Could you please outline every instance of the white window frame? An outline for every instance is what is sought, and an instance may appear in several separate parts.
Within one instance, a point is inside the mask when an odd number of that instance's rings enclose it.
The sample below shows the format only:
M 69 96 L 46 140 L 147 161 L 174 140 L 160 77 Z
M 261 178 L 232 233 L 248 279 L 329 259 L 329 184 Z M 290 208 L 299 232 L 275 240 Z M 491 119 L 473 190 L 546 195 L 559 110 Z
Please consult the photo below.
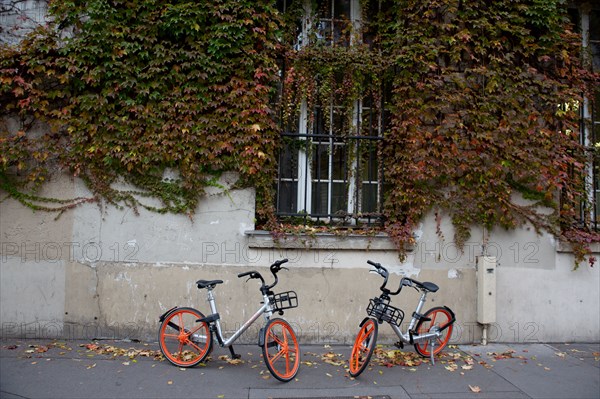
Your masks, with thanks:
M 347 184 L 346 197 L 346 215 L 355 215 L 361 212 L 363 187 L 357 187 L 357 180 L 360 179 L 361 184 L 375 184 L 377 188 L 377 204 L 381 204 L 380 179 L 364 181 L 357 175 L 358 167 L 358 158 L 354 157 L 352 164 L 348 166 L 346 180 L 333 179 L 334 166 L 333 151 L 328 151 L 327 166 L 328 176 L 319 180 L 313 177 L 311 154 L 306 151 L 306 146 L 298 150 L 296 211 L 300 214 L 314 215 L 316 206 L 313 202 L 313 183 L 327 183 L 327 205 L 326 214 L 330 215 L 329 219 L 337 219 L 333 214 L 333 184 Z M 311 137 L 310 132 L 314 130 L 310 123 L 309 112 L 306 101 L 301 103 L 298 129 L 300 140 L 311 141 L 305 145 L 312 146 L 327 145 L 330 149 L 338 145 L 351 145 L 335 143 L 333 137 L 333 113 L 336 106 L 333 102 L 329 105 L 328 113 L 329 121 L 329 131 L 324 133 L 328 134 L 329 138 L 325 140 Z M 302 31 L 299 35 L 296 47 L 300 48 L 310 44 L 310 30 L 318 22 L 312 12 L 310 0 L 304 0 L 304 17 L 302 25 Z M 360 0 L 350 0 L 350 20 L 354 29 L 350 37 L 350 46 L 355 45 L 360 38 L 360 31 L 362 24 Z M 358 136 L 359 123 L 362 119 L 363 104 L 360 100 L 355 102 L 352 112 L 352 123 L 348 135 L 353 136 Z M 382 126 L 380 118 L 376 122 L 377 135 L 381 135 Z M 333 8 L 334 4 L 331 0 L 331 11 L 332 19 L 335 14 Z M 351 217 L 348 224 L 354 224 L 357 220 Z M 293 179 L 281 179 L 281 181 L 293 181 Z M 337 45 L 334 41 L 328 45 Z M 328 23 L 333 27 L 333 20 Z M 316 217 L 322 220 L 327 218 L 321 217 Z

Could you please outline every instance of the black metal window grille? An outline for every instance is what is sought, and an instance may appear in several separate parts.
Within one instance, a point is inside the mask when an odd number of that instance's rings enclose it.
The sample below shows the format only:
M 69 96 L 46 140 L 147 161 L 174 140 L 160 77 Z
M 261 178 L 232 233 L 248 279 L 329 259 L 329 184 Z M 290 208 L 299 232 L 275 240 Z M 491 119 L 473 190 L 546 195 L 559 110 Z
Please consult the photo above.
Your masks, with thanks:
M 329 105 L 308 110 L 305 103 L 297 118 L 288 122 L 287 126 L 282 126 L 283 147 L 279 156 L 279 171 L 276 186 L 276 212 L 280 219 L 295 218 L 297 222 L 309 223 L 320 222 L 339 225 L 354 226 L 379 224 L 381 220 L 383 189 L 383 171 L 379 156 L 383 137 L 383 118 L 379 110 L 382 106 L 374 106 L 372 98 L 366 96 L 354 104 L 351 110 L 343 108 L 332 100 Z M 312 44 L 331 46 L 351 46 L 360 40 L 362 22 L 359 0 L 317 0 L 313 2 L 304 2 L 304 18 L 297 46 Z M 279 11 L 284 12 L 290 7 L 291 1 L 279 0 L 278 5 Z M 348 111 L 353 117 L 348 119 Z
M 383 170 L 379 155 L 383 137 L 381 130 L 381 119 L 368 100 L 363 100 L 355 105 L 353 124 L 347 127 L 340 108 L 334 105 L 324 110 L 317 107 L 313 109 L 310 117 L 306 114 L 291 123 L 283 133 L 284 146 L 279 158 L 279 176 L 277 182 L 277 214 L 280 218 L 291 217 L 299 218 L 306 223 L 310 221 L 332 223 L 353 226 L 380 223 L 383 192 Z
M 590 202 L 592 202 L 591 211 L 591 227 L 597 230 L 600 228 L 600 87 L 596 92 L 595 97 L 590 100 L 590 105 L 591 113 L 589 121 L 590 138 L 589 141 L 590 149 L 593 155 L 591 170 L 592 190 Z M 588 45 L 590 52 L 592 68 L 595 72 L 600 72 L 600 8 L 596 8 L 591 10 L 589 14 L 588 33 L 589 40 Z M 585 134 L 585 120 L 582 126 Z
M 590 155 L 590 162 L 586 177 L 587 196 L 579 201 L 579 224 L 583 227 L 588 227 L 596 230 L 600 229 L 600 89 L 593 96 L 585 99 L 579 108 L 581 113 L 580 130 L 580 142 L 587 150 Z M 574 24 L 576 29 L 582 36 L 585 57 L 589 57 L 590 64 L 593 71 L 600 71 L 600 8 L 591 9 L 581 8 L 569 8 L 570 19 Z

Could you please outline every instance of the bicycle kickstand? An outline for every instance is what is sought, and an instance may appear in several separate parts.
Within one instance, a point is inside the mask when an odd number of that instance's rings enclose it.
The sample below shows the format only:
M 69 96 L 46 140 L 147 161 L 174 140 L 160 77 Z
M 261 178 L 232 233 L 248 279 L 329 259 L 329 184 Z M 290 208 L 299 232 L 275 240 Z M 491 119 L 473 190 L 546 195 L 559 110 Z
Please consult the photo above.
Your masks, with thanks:
M 435 347 L 435 340 L 431 339 L 433 340 L 430 340 L 430 358 L 433 366 L 434 365 L 435 365 L 434 355 Z
M 233 346 L 234 345 L 230 345 L 229 348 L 231 355 L 232 359 L 240 359 L 241 357 L 242 356 L 238 354 L 234 351 Z

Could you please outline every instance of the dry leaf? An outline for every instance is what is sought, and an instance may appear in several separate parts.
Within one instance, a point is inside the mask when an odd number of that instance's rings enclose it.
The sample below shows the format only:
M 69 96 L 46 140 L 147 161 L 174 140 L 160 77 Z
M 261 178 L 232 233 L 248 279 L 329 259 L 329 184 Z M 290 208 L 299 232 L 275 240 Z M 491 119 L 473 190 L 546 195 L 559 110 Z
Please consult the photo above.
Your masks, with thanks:
M 447 370 L 453 372 L 457 370 L 458 368 L 459 367 L 455 364 L 449 364 L 451 365 L 445 366 L 446 371 Z
M 481 392 L 481 388 L 479 386 L 475 386 L 469 385 L 470 390 L 475 393 L 477 393 Z

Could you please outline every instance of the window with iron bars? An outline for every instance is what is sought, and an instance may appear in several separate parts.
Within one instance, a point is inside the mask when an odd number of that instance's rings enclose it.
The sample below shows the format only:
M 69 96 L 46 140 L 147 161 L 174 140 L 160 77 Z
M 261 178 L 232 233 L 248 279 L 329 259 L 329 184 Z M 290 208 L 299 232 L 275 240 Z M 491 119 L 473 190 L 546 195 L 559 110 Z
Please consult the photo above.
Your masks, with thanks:
M 581 144 L 585 146 L 591 155 L 591 160 L 586 178 L 586 182 L 588 194 L 581 202 L 579 213 L 581 225 L 598 230 L 600 229 L 600 89 L 590 98 L 585 98 L 581 108 L 580 139 Z M 592 70 L 596 72 L 600 71 L 600 7 L 581 7 L 569 9 L 571 19 L 582 36 L 584 52 L 589 59 Z
M 378 157 L 378 149 L 382 141 L 384 120 L 370 96 L 366 96 L 354 103 L 351 110 L 345 109 L 333 99 L 327 107 L 316 107 L 310 110 L 304 102 L 298 117 L 283 127 L 283 138 L 284 146 L 279 158 L 279 171 L 276 190 L 276 204 L 277 214 L 280 219 L 299 218 L 303 223 L 312 222 L 351 226 L 377 224 L 381 222 L 383 179 L 382 165 Z M 361 19 L 360 0 L 319 0 L 315 2 L 304 2 L 304 17 L 295 47 L 313 44 L 324 46 L 352 46 L 359 37 L 356 33 L 366 26 Z M 290 1 L 279 1 L 279 9 L 284 12 Z M 347 118 L 348 110 L 353 118 Z M 363 40 L 369 40 L 368 34 Z

